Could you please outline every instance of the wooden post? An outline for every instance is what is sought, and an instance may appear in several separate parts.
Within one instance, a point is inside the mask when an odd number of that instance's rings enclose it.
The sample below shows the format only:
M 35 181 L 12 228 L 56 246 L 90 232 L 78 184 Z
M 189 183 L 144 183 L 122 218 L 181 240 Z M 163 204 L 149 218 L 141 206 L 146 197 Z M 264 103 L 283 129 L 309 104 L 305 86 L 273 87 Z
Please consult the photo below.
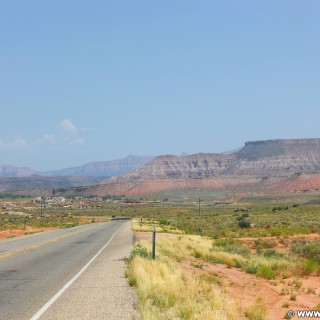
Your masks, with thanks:
M 152 234 L 152 259 L 155 260 L 155 249 L 156 233 L 156 229 L 157 228 L 153 227 Z

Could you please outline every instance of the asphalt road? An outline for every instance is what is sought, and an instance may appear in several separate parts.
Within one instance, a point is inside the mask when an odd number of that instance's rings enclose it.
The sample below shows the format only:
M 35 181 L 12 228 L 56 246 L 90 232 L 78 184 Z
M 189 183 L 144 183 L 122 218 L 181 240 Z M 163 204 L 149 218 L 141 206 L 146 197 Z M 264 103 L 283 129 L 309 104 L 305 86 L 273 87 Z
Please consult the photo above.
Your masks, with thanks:
M 52 231 L 29 236 L 0 241 L 0 320 L 71 319 L 132 319 L 135 315 L 134 305 L 135 301 L 135 293 L 128 286 L 124 277 L 124 262 L 120 259 L 128 255 L 133 241 L 133 237 L 129 221 L 115 221 L 108 223 L 98 223 L 71 228 Z M 119 303 L 121 307 L 119 313 Z

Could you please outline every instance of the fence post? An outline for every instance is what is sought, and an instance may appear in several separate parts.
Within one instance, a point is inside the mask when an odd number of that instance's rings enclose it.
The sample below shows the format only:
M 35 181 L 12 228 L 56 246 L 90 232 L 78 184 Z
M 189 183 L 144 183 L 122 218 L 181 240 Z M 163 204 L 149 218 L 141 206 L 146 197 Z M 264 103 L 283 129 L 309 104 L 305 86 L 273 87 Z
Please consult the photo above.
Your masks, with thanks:
M 155 249 L 156 233 L 156 229 L 157 228 L 153 227 L 152 234 L 152 259 L 155 260 Z

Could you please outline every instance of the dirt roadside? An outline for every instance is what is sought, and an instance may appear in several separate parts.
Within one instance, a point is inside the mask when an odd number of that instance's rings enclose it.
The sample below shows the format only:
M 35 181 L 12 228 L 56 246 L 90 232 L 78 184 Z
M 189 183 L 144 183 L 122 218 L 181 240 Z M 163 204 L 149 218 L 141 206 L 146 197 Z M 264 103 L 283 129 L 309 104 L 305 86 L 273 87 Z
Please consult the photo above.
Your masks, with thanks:
M 316 276 L 310 276 L 303 278 L 296 279 L 292 278 L 275 280 L 267 280 L 244 272 L 236 268 L 230 268 L 225 265 L 210 263 L 206 261 L 197 260 L 198 265 L 202 268 L 195 267 L 191 260 L 188 259 L 178 264 L 191 276 L 195 273 L 212 274 L 216 276 L 226 289 L 227 296 L 238 305 L 240 314 L 244 315 L 246 309 L 252 305 L 256 304 L 257 300 L 262 301 L 267 310 L 268 314 L 267 319 L 272 320 L 279 319 L 283 319 L 289 310 L 314 310 L 316 305 L 320 303 L 320 277 Z M 275 237 L 263 238 L 265 240 L 274 241 L 280 246 L 282 250 L 287 250 L 288 246 L 293 239 L 302 237 L 310 239 L 319 239 L 320 235 L 310 235 L 308 236 L 294 236 L 285 243 L 279 238 Z M 151 233 L 135 232 L 136 240 L 151 240 Z M 252 249 L 252 244 L 259 238 L 244 238 L 237 240 Z M 157 237 L 177 236 L 176 235 L 159 233 Z

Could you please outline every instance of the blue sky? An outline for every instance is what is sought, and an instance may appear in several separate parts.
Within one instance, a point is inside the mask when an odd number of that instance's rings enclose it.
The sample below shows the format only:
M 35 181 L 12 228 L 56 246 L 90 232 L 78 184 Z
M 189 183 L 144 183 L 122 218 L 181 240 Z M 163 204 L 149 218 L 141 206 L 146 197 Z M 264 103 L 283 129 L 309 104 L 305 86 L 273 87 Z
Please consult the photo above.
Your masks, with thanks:
M 53 1 L 33 0 L 0 1 L 0 164 L 27 166 L 39 170 L 57 169 L 79 165 L 88 162 L 121 158 L 129 154 L 154 155 L 206 152 L 218 153 L 243 146 L 245 141 L 267 139 L 320 137 L 319 117 L 320 113 L 320 36 L 319 1 L 274 0 L 262 1 L 233 0 L 211 1 L 166 0 L 158 1 L 57 0 Z

